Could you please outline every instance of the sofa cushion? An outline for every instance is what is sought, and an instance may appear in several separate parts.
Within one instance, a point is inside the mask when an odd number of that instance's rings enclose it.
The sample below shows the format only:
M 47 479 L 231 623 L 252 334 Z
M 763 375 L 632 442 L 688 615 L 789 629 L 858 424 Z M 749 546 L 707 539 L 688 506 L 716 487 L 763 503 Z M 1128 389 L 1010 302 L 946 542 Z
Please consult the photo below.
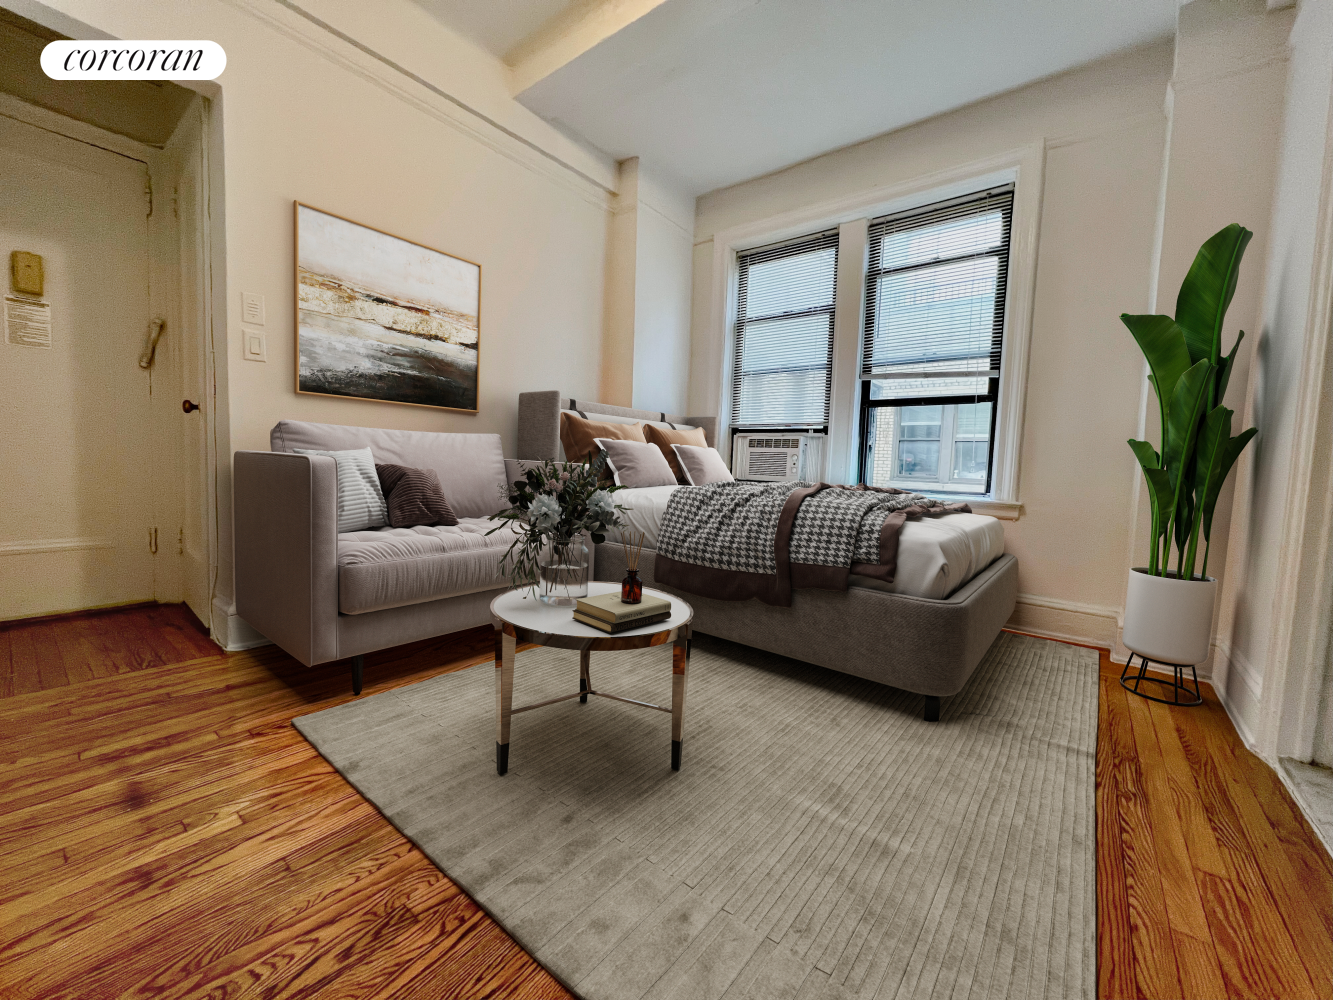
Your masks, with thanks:
M 512 539 L 506 530 L 487 537 L 486 533 L 498 524 L 483 518 L 462 518 L 456 526 L 423 526 L 343 533 L 338 536 L 339 610 L 345 614 L 359 614 L 509 586 L 499 567 L 499 560 Z
M 455 526 L 458 520 L 442 491 L 437 474 L 434 470 L 412 468 L 390 464 L 380 464 L 376 469 L 386 501 L 389 527 L 410 527 L 424 525 Z
M 334 458 L 337 465 L 337 528 L 339 533 L 376 528 L 390 523 L 386 504 L 371 451 L 367 448 L 333 451 L 297 448 L 295 454 L 322 455 Z
M 370 447 L 377 463 L 434 470 L 454 512 L 459 518 L 484 517 L 505 507 L 501 493 L 505 480 L 505 468 L 500 436 L 496 434 L 472 434 L 393 430 L 284 420 L 275 425 L 270 434 L 271 450 L 290 452 L 296 449 L 343 450 Z

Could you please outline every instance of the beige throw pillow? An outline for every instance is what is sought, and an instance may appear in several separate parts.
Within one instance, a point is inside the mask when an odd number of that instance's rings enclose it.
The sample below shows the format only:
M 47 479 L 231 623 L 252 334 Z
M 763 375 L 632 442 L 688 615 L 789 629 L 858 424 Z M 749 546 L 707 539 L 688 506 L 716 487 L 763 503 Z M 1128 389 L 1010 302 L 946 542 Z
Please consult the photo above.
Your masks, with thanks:
M 720 454 L 713 448 L 676 444 L 673 448 L 684 473 L 684 479 L 689 485 L 700 486 L 712 483 L 733 481 L 734 478 L 727 468 Z
M 708 447 L 703 427 L 663 428 L 647 423 L 644 427 L 644 434 L 647 441 L 660 449 L 677 478 L 678 483 L 684 481 L 683 471 L 671 446 L 678 444 L 700 447 Z
M 609 470 L 612 474 L 616 485 L 628 488 L 640 488 L 667 485 L 676 485 L 676 479 L 665 459 L 657 447 L 648 443 L 602 438 L 597 438 L 594 443 L 607 453 Z

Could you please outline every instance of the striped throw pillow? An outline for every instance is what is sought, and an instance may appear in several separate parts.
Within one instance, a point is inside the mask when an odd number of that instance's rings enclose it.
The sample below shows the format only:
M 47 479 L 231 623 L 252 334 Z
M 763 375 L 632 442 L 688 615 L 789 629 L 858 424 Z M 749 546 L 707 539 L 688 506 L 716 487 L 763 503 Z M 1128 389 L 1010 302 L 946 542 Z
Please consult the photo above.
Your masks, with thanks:
M 384 527 L 388 522 L 387 510 L 371 450 L 363 449 L 337 451 L 306 449 L 293 449 L 297 454 L 330 456 L 336 460 L 338 492 L 337 511 L 337 531 L 341 533 Z

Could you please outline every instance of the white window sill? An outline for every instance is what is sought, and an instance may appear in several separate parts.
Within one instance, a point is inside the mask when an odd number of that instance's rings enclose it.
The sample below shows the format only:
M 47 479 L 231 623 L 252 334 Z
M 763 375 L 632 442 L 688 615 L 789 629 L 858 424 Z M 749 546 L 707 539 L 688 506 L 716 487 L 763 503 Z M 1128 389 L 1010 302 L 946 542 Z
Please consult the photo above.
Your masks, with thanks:
M 1019 502 L 1002 501 L 982 496 L 974 496 L 962 493 L 934 493 L 927 491 L 918 491 L 932 498 L 948 502 L 966 502 L 974 513 L 988 515 L 1003 520 L 1019 520 L 1023 512 L 1023 505 Z

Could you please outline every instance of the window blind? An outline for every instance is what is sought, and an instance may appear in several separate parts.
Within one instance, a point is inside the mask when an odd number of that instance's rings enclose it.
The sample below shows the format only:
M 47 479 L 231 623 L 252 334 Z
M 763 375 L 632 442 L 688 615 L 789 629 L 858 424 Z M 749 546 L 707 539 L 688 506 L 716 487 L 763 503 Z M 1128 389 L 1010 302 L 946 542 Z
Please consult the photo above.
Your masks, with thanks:
M 995 400 L 1000 368 L 1014 186 L 1009 185 L 871 221 L 868 232 L 869 256 L 861 379 L 870 380 L 869 400 L 903 405 Z
M 732 376 L 732 424 L 736 427 L 825 427 L 829 419 L 838 233 L 836 229 L 738 254 L 739 282 Z

